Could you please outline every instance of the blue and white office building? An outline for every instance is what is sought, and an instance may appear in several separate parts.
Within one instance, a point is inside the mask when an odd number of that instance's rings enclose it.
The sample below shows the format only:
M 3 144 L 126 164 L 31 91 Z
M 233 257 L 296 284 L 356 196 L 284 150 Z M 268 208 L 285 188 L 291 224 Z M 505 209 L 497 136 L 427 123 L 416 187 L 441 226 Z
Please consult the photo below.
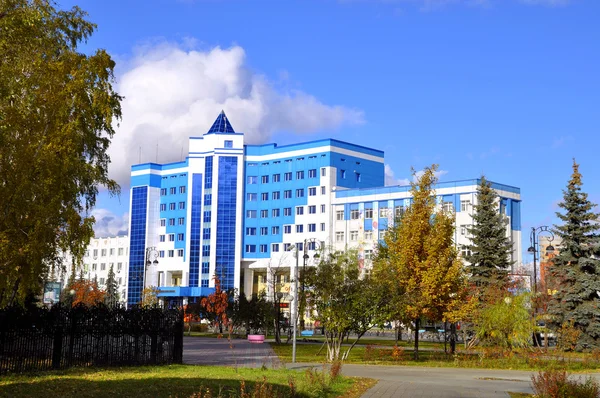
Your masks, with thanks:
M 224 288 L 235 288 L 248 295 L 275 285 L 273 279 L 278 277 L 276 290 L 289 291 L 289 276 L 297 263 L 303 264 L 306 254 L 308 266 L 313 264 L 314 253 L 323 248 L 357 247 L 367 269 L 373 249 L 395 214 L 410 204 L 409 187 L 384 187 L 384 155 L 382 151 L 332 139 L 281 146 L 275 144 L 245 145 L 243 134 L 236 132 L 223 111 L 205 135 L 189 138 L 189 153 L 184 161 L 167 164 L 146 163 L 132 166 L 131 176 L 128 304 L 138 303 L 144 286 L 158 286 L 164 299 L 187 302 L 210 293 L 214 287 L 213 275 L 218 275 Z M 477 180 L 440 183 L 435 189 L 439 204 L 456 211 L 456 244 L 461 247 L 468 242 L 465 226 L 472 222 L 470 215 L 476 200 Z M 514 262 L 520 264 L 520 192 L 518 188 L 493 183 L 500 196 L 500 208 L 508 217 L 507 234 L 514 243 Z

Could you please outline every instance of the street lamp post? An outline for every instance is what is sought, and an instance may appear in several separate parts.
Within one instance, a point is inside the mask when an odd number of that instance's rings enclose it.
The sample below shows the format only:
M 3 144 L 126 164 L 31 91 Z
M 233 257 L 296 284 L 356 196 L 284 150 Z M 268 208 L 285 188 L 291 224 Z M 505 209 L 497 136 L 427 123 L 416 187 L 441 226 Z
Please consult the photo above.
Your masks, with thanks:
M 551 243 L 554 239 L 554 235 L 548 226 L 541 226 L 539 227 L 532 227 L 530 235 L 530 241 L 531 245 L 528 249 L 528 252 L 533 254 L 533 291 L 535 295 L 537 292 L 537 265 L 539 245 L 539 236 L 542 232 L 546 232 L 550 234 L 549 244 L 546 249 L 546 251 L 551 253 L 555 250 Z
M 305 322 L 304 315 L 306 304 L 305 286 L 306 270 L 307 261 L 310 257 L 307 252 L 309 249 L 309 245 L 313 247 L 312 251 L 313 250 L 318 251 L 312 257 L 318 260 L 319 256 L 318 250 L 322 249 L 322 243 L 314 238 L 304 239 L 303 252 L 303 260 L 302 283 L 302 295 L 300 305 L 301 303 L 300 321 L 300 325 L 301 331 L 305 329 Z

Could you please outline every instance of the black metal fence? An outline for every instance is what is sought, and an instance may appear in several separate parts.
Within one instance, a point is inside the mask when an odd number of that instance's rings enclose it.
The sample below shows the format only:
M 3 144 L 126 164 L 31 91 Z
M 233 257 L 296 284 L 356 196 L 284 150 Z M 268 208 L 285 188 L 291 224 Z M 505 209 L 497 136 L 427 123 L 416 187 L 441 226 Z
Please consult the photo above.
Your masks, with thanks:
M 0 309 L 0 373 L 31 371 L 68 368 L 74 366 L 112 366 L 181 363 L 183 350 L 183 312 L 177 309 L 143 308 L 110 308 L 103 306 L 92 307 L 78 306 L 71 308 L 55 306 L 51 308 L 35 308 L 25 309 L 18 307 Z

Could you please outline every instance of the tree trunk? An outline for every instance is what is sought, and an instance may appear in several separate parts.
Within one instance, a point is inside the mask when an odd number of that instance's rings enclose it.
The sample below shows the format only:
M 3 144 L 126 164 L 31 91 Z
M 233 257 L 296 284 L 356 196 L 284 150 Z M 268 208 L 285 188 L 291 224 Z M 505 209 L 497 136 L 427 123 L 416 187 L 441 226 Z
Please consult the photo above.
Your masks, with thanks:
M 13 305 L 20 283 L 21 278 L 18 278 L 15 282 L 12 294 L 8 302 L 8 306 L 9 306 Z
M 363 333 L 358 334 L 356 339 L 344 354 L 342 357 L 342 360 L 346 360 L 348 357 L 350 352 L 354 347 L 360 339 L 366 332 L 361 332 Z
M 416 361 L 419 359 L 418 356 L 419 333 L 420 324 L 420 320 L 418 317 L 415 321 L 415 327 L 414 334 L 415 332 L 414 338 L 415 336 L 414 347 L 414 360 Z
M 456 346 L 456 323 L 451 323 L 450 328 L 450 344 L 451 354 L 453 355 L 455 354 Z

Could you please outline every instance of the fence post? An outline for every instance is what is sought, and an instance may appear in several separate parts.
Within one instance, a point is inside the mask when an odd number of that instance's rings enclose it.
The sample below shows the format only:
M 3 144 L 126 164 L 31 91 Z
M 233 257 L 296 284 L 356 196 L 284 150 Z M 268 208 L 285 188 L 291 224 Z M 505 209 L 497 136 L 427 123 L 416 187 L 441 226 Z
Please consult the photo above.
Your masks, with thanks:
M 53 343 L 52 360 L 52 369 L 59 369 L 60 367 L 62 355 L 63 339 L 63 329 L 61 323 L 55 326 Z
M 177 320 L 175 324 L 174 333 L 173 362 L 181 364 L 183 361 L 183 339 L 184 329 L 183 314 L 183 310 L 180 310 L 178 316 Z

